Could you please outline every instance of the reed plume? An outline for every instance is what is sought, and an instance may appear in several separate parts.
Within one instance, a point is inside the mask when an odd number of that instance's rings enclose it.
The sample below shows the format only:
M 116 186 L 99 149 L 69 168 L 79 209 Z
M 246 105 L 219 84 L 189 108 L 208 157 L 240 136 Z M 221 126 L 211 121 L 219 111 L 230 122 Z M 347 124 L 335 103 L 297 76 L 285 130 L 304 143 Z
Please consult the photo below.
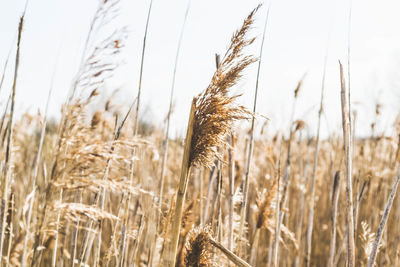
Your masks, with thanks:
M 187 239 L 185 246 L 185 261 L 184 259 L 185 266 L 200 267 L 214 266 L 210 249 L 209 237 L 211 229 L 208 227 L 202 228 L 204 229 L 199 228 L 195 228 L 191 230 Z
M 227 144 L 226 136 L 232 128 L 235 121 L 249 118 L 251 114 L 247 109 L 234 103 L 238 95 L 228 96 L 229 89 L 237 83 L 241 77 L 243 70 L 252 63 L 256 62 L 256 58 L 252 56 L 244 55 L 243 50 L 248 46 L 254 42 L 255 38 L 249 38 L 248 34 L 254 21 L 254 17 L 259 7 L 258 5 L 248 16 L 244 21 L 240 30 L 236 31 L 231 39 L 231 43 L 219 67 L 213 76 L 209 85 L 203 93 L 193 99 L 188 123 L 180 180 L 176 200 L 176 207 L 173 219 L 172 241 L 168 258 L 168 266 L 174 266 L 176 258 L 182 215 L 182 210 L 187 188 L 187 183 L 190 167 L 195 166 L 199 166 L 212 167 L 215 157 L 221 158 L 218 148 Z
M 186 247 L 186 251 L 185 262 L 186 266 L 201 267 L 214 266 L 218 266 L 218 262 L 214 262 L 211 258 L 213 254 L 209 251 L 211 245 L 220 251 L 233 263 L 237 266 L 242 267 L 252 267 L 249 264 L 219 243 L 212 237 L 212 233 L 209 227 L 205 227 L 203 228 L 193 228 L 190 234 L 190 238 L 187 240 Z
M 227 144 L 226 136 L 230 131 L 235 121 L 251 118 L 251 112 L 242 106 L 236 104 L 235 101 L 239 95 L 229 96 L 229 90 L 241 79 L 243 70 L 258 59 L 251 55 L 244 55 L 244 49 L 253 43 L 256 38 L 249 38 L 248 35 L 255 18 L 255 15 L 260 6 L 257 6 L 248 16 L 244 21 L 241 29 L 236 32 L 231 39 L 231 43 L 220 65 L 211 80 L 211 82 L 205 91 L 195 98 L 195 110 L 192 142 L 192 146 L 190 152 L 189 164 L 196 166 L 203 166 L 211 168 L 213 166 L 215 157 L 219 158 L 223 157 L 216 149 Z

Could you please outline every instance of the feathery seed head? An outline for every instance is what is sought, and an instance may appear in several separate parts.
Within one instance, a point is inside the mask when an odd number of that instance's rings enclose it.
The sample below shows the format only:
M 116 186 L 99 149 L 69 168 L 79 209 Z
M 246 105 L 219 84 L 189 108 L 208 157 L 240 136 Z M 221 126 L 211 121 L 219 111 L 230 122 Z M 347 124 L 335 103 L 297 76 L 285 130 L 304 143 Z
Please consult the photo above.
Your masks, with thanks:
M 208 247 L 210 246 L 210 241 L 211 231 L 210 227 L 205 227 L 203 228 L 193 228 L 189 233 L 185 246 L 185 259 L 184 257 L 185 266 L 199 267 L 203 267 L 214 266 L 212 259 L 212 254 Z
M 276 197 L 279 197 L 278 186 L 277 188 L 278 183 L 278 179 L 275 179 L 273 184 L 271 188 L 269 190 L 265 190 L 261 193 L 257 202 L 258 209 L 257 216 L 257 222 L 256 227 L 259 228 L 266 228 L 271 227 L 270 223 L 275 211 L 275 207 Z
M 218 152 L 218 148 L 226 144 L 226 135 L 231 129 L 235 121 L 251 118 L 252 113 L 242 106 L 235 103 L 236 98 L 241 95 L 228 96 L 229 91 L 239 80 L 242 76 L 242 71 L 251 64 L 258 60 L 252 55 L 244 55 L 243 50 L 248 46 L 253 43 L 255 39 L 248 37 L 248 33 L 254 21 L 254 16 L 259 7 L 253 10 L 245 20 L 240 30 L 236 31 L 231 40 L 231 43 L 220 65 L 212 78 L 211 82 L 205 91 L 195 98 L 195 111 L 192 141 L 189 165 L 212 167 L 215 156 L 221 159 L 221 155 Z

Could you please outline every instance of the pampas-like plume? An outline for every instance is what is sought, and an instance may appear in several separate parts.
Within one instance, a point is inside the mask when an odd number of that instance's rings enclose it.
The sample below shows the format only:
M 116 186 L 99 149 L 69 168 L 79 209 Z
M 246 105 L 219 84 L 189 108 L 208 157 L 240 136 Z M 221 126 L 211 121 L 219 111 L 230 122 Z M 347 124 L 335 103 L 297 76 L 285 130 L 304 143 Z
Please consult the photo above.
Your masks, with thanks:
M 258 210 L 256 218 L 257 218 L 257 222 L 256 227 L 259 228 L 268 228 L 274 226 L 268 224 L 272 221 L 268 220 L 274 215 L 275 208 L 274 203 L 277 197 L 279 198 L 277 190 L 277 179 L 275 179 L 271 189 L 268 192 L 264 191 L 261 195 L 260 193 L 260 198 L 257 202 Z
M 210 246 L 209 237 L 211 229 L 208 227 L 202 228 L 204 229 L 199 228 L 195 228 L 190 231 L 185 245 L 185 256 L 184 260 L 185 266 L 201 267 L 213 266 L 212 259 L 212 254 L 208 247 Z
M 242 267 L 251 267 L 250 265 L 233 253 L 220 244 L 220 243 L 213 239 L 211 230 L 208 226 L 203 228 L 196 228 L 192 229 L 186 244 L 185 247 L 186 248 L 185 261 L 186 266 L 201 267 L 214 266 L 217 264 L 211 260 L 212 255 L 211 252 L 206 249 L 211 245 L 219 250 L 233 263 L 237 266 Z
M 244 69 L 258 59 L 252 56 L 245 56 L 242 50 L 254 42 L 255 38 L 248 38 L 248 32 L 254 21 L 254 16 L 259 7 L 258 5 L 249 15 L 245 20 L 240 30 L 235 33 L 231 39 L 231 43 L 219 67 L 213 77 L 210 84 L 204 92 L 197 97 L 193 99 L 188 124 L 181 170 L 180 178 L 176 200 L 176 206 L 173 218 L 173 227 L 167 266 L 175 266 L 182 214 L 189 173 L 191 166 L 202 166 L 211 167 L 215 157 L 221 157 L 217 148 L 226 144 L 226 136 L 231 129 L 235 121 L 243 119 L 249 118 L 251 114 L 247 109 L 234 103 L 238 95 L 232 96 L 228 96 L 229 89 L 238 82 Z
M 204 92 L 194 99 L 196 108 L 195 113 L 192 141 L 189 163 L 191 165 L 213 167 L 215 156 L 222 157 L 216 149 L 227 144 L 226 137 L 232 126 L 235 121 L 250 118 L 251 114 L 247 109 L 242 106 L 236 105 L 235 100 L 240 95 L 228 96 L 229 89 L 237 83 L 242 76 L 242 71 L 251 64 L 258 60 L 253 55 L 244 55 L 243 50 L 254 42 L 255 38 L 249 38 L 248 33 L 254 21 L 254 17 L 260 5 L 251 12 L 245 20 L 240 30 L 235 33 L 231 39 L 231 43 L 220 65 L 212 78 L 211 82 Z

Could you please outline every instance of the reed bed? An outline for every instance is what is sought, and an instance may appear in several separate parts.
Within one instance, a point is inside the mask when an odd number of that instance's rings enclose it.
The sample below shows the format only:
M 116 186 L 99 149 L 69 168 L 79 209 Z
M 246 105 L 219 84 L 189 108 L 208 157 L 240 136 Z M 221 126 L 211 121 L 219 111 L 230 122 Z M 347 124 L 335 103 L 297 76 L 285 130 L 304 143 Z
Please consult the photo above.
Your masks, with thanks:
M 234 32 L 225 54 L 217 57 L 217 68 L 207 88 L 192 100 L 186 137 L 173 139 L 168 136 L 173 99 L 173 84 L 166 126 L 145 130 L 147 123 L 140 115 L 141 80 L 137 97 L 128 108 L 119 106 L 112 98 L 103 100 L 102 86 L 123 63 L 119 56 L 124 48 L 127 32 L 123 26 L 110 33 L 102 32 L 105 25 L 118 15 L 119 0 L 100 1 L 92 22 L 79 68 L 74 78 L 59 121 L 52 120 L 45 114 L 15 116 L 15 93 L 18 89 L 20 50 L 24 50 L 23 15 L 19 26 L 15 60 L 14 83 L 1 120 L 0 136 L 1 190 L 0 266 L 275 266 L 400 266 L 399 246 L 400 234 L 400 199 L 396 194 L 400 178 L 400 121 L 393 122 L 393 135 L 380 135 L 374 131 L 371 137 L 362 138 L 354 137 L 350 93 L 342 66 L 338 67 L 337 75 L 342 87 L 337 89 L 337 98 L 342 100 L 343 128 L 326 138 L 320 137 L 320 128 L 313 137 L 306 134 L 307 122 L 297 116 L 296 107 L 302 87 L 308 82 L 304 76 L 294 88 L 293 111 L 289 130 L 268 134 L 254 125 L 268 124 L 264 116 L 256 115 L 257 91 L 261 65 L 259 61 L 253 111 L 238 104 L 239 95 L 232 94 L 232 89 L 245 74 L 244 70 L 259 59 L 246 51 L 258 37 L 252 35 L 252 28 L 262 6 L 258 6 L 245 18 L 241 27 Z M 150 1 L 142 53 L 140 77 L 144 79 L 151 68 L 143 68 L 147 34 L 153 1 Z M 315 116 L 320 126 L 324 108 L 324 81 L 323 77 L 320 107 Z M 263 41 L 268 28 L 265 22 Z

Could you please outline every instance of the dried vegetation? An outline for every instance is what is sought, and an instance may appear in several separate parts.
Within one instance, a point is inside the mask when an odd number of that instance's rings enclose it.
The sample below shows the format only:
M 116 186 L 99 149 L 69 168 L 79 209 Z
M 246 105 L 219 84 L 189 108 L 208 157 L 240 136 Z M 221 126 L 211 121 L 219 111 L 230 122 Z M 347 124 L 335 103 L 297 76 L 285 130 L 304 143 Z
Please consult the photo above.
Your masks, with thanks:
M 155 128 L 151 133 L 143 134 L 140 116 L 131 111 L 136 102 L 138 112 L 140 100 L 136 99 L 127 111 L 109 98 L 102 107 L 98 105 L 105 81 L 110 78 L 121 63 L 118 57 L 126 39 L 126 28 L 120 28 L 105 34 L 102 30 L 118 13 L 119 0 L 100 1 L 88 35 L 80 67 L 72 84 L 70 95 L 62 109 L 62 119 L 58 122 L 47 121 L 47 114 L 13 118 L 20 44 L 23 50 L 23 16 L 20 22 L 14 84 L 1 121 L 0 135 L 1 199 L 0 266 L 7 266 L 233 266 L 343 266 L 348 265 L 363 266 L 400 266 L 399 248 L 400 232 L 400 198 L 395 196 L 399 181 L 400 121 L 395 122 L 393 134 L 360 139 L 353 136 L 349 106 L 343 101 L 343 135 L 332 135 L 325 139 L 311 137 L 305 134 L 307 123 L 295 116 L 295 108 L 304 80 L 304 76 L 294 91 L 293 115 L 289 132 L 278 132 L 272 135 L 254 133 L 257 128 L 251 127 L 251 134 L 246 131 L 247 123 L 238 128 L 234 122 L 253 119 L 254 113 L 237 104 L 238 95 L 232 95 L 230 89 L 238 83 L 246 67 L 257 61 L 257 57 L 246 54 L 246 49 L 256 39 L 248 37 L 259 7 L 252 11 L 232 38 L 229 46 L 207 88 L 193 100 L 186 140 L 165 140 L 162 129 Z M 346 100 L 344 79 L 342 71 L 342 98 Z M 319 119 L 324 110 L 322 96 Z M 168 155 L 166 162 L 158 155 Z

